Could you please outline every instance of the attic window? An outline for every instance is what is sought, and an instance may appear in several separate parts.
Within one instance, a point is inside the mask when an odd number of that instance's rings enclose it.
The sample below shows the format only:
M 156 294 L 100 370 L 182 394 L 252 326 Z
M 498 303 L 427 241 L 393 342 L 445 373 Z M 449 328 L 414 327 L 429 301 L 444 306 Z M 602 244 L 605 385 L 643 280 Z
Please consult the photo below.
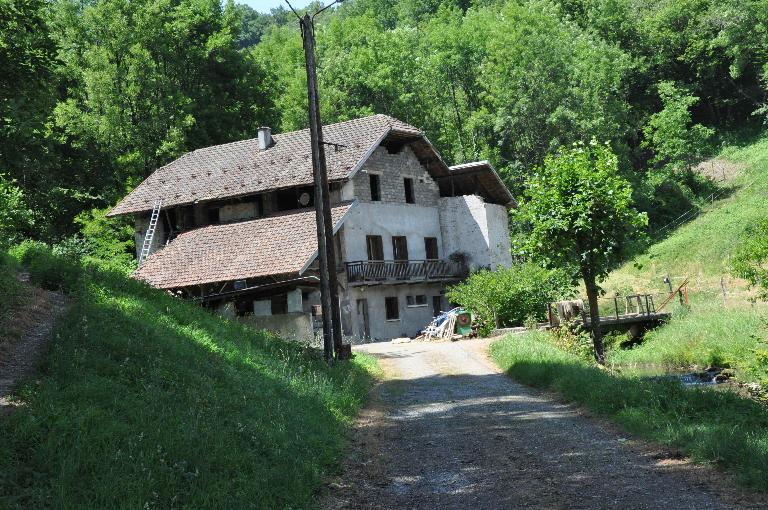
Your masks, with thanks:
M 381 199 L 380 176 L 377 174 L 369 174 L 370 184 L 370 189 L 371 201 L 380 201 Z
M 405 202 L 411 204 L 415 203 L 415 200 L 413 184 L 413 178 L 404 178 Z

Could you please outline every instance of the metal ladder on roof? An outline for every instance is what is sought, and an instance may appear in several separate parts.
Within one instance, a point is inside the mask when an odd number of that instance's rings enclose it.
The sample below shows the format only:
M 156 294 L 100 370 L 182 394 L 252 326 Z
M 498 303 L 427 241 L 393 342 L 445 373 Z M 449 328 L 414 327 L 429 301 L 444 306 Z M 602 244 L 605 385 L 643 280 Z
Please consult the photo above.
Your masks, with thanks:
M 162 199 L 158 198 L 155 203 L 152 212 L 149 225 L 144 237 L 143 245 L 139 256 L 138 265 L 140 267 L 149 255 L 160 214 L 162 205 Z

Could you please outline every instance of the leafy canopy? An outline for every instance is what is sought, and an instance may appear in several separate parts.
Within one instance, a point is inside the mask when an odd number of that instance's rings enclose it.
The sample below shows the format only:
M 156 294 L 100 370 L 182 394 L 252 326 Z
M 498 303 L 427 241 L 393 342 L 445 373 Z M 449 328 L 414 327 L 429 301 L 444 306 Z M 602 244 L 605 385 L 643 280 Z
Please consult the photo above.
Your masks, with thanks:
M 589 144 L 577 143 L 546 158 L 543 166 L 538 168 L 528 179 L 525 198 L 517 215 L 530 226 L 525 249 L 551 267 L 575 267 L 598 281 L 604 277 L 613 265 L 619 262 L 631 244 L 638 239 L 647 223 L 647 216 L 633 208 L 631 185 L 619 174 L 616 156 L 607 144 L 599 144 L 594 140 Z
M 17 187 L 15 181 L 10 180 L 0 173 L 0 247 L 6 247 L 19 240 L 22 235 L 28 233 L 34 222 L 33 212 L 27 207 L 23 193 L 21 189 Z
M 691 167 L 695 160 L 703 156 L 707 147 L 707 141 L 714 135 L 714 130 L 699 124 L 692 124 L 690 108 L 698 102 L 699 98 L 687 92 L 670 81 L 664 81 L 658 84 L 659 95 L 663 104 L 663 109 L 659 112 L 651 115 L 648 123 L 644 128 L 644 136 L 643 147 L 653 149 L 654 155 L 651 162 L 658 165 L 663 165 L 673 171 Z
M 733 275 L 747 280 L 751 286 L 759 288 L 759 297 L 762 299 L 768 299 L 768 221 L 764 221 L 751 231 L 747 238 L 739 247 L 735 256 L 732 261 L 732 271 Z

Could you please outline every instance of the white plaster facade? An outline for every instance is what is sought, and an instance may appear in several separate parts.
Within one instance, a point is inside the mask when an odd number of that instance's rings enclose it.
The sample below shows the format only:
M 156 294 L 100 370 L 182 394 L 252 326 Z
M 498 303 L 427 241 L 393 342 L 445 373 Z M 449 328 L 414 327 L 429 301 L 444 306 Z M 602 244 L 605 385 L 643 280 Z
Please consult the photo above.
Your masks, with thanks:
M 485 203 L 481 197 L 474 195 L 445 197 L 439 199 L 439 216 L 444 250 L 447 254 L 462 252 L 468 254 L 468 262 L 471 268 L 487 267 L 494 270 L 500 267 L 509 267 L 512 263 L 510 238 L 509 237 L 508 212 L 502 205 Z

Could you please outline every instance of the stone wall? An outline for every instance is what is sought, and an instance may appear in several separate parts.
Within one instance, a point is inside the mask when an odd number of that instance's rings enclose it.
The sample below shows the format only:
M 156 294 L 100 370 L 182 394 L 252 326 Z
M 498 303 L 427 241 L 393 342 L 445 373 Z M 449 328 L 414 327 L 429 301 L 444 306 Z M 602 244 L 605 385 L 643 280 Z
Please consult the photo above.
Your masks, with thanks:
M 379 146 L 372 154 L 357 174 L 345 186 L 343 193 L 343 199 L 357 198 L 360 202 L 371 202 L 370 183 L 370 174 L 380 174 L 381 202 L 434 207 L 439 197 L 439 189 L 437 184 L 422 165 L 410 147 L 406 146 L 397 153 L 391 153 L 384 147 Z M 415 204 L 406 204 L 404 180 L 405 177 L 413 178 Z
M 310 313 L 288 313 L 287 314 L 260 316 L 251 315 L 243 317 L 238 317 L 237 320 L 256 329 L 262 330 L 262 329 L 271 331 L 283 338 L 291 340 L 301 340 L 308 341 L 314 339 L 313 322 Z
M 134 237 L 137 261 L 139 259 L 150 220 L 150 214 L 148 213 L 145 215 L 135 217 L 135 228 Z M 165 240 L 165 230 L 163 218 L 159 218 L 150 248 L 149 254 L 151 254 L 163 247 Z

